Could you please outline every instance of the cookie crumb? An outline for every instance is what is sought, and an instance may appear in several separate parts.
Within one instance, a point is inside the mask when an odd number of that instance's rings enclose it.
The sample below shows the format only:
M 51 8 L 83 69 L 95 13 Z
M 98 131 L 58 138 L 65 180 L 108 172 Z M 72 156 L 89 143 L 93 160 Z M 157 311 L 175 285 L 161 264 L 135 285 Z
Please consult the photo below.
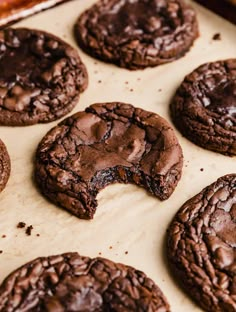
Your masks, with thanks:
M 212 38 L 212 40 L 221 40 L 221 34 L 219 33 L 215 33 Z
M 127 81 L 125 81 L 125 84 L 129 84 L 129 82 Z
M 109 249 L 112 249 L 114 247 L 110 246 Z
M 100 252 L 97 254 L 102 255 L 102 253 Z
M 158 88 L 158 92 L 161 92 L 162 91 L 161 87 L 159 90 Z
M 98 83 L 102 83 L 102 81 L 100 80 L 98 80 Z
M 26 235 L 30 236 L 33 229 L 33 226 L 31 225 L 27 227 L 25 231 Z
M 133 92 L 134 91 L 132 87 L 130 90 L 130 92 Z
M 200 171 L 204 171 L 204 168 L 201 168 Z
M 17 224 L 17 228 L 24 228 L 26 225 L 26 223 L 24 222 L 20 222 Z

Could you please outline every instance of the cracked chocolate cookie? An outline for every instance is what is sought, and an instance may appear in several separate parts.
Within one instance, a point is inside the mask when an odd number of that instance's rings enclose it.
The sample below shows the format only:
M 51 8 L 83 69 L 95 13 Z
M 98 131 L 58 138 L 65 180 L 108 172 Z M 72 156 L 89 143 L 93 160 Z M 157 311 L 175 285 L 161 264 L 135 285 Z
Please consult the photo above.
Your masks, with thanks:
M 171 104 L 171 112 L 174 123 L 184 136 L 201 147 L 227 155 L 236 155 L 236 59 L 229 59 L 227 60 L 207 63 L 199 67 L 187 76 L 185 78 L 178 90 Z
M 63 121 L 47 133 L 39 145 L 36 155 L 35 175 L 37 183 L 43 194 L 57 204 L 65 208 L 80 218 L 92 219 L 97 206 L 96 196 L 99 190 L 112 183 L 133 183 L 142 187 L 152 194 L 163 200 L 167 199 L 173 192 L 181 176 L 182 164 L 182 151 L 172 128 L 165 120 L 156 114 L 132 106 L 128 104 L 113 102 L 115 103 L 93 104 L 83 112 L 77 113 Z
M 154 312 L 166 312 L 170 311 L 167 301 L 158 286 L 142 272 L 126 265 L 115 263 L 109 260 L 102 258 L 93 258 L 83 257 L 76 253 L 67 253 L 62 255 L 40 258 L 36 259 L 26 264 L 9 275 L 0 287 L 0 310 L 8 312 L 39 311 L 37 312 L 54 311 L 60 312 L 77 311 L 102 311 L 143 312 L 147 311 Z
M 75 26 L 75 34 L 79 46 L 91 55 L 106 62 L 110 62 L 129 69 L 142 69 L 149 66 L 154 66 L 169 62 L 182 57 L 190 48 L 198 35 L 198 27 L 196 17 L 194 10 L 187 5 L 181 0 L 163 0 L 159 1 L 155 0 L 101 0 L 94 5 L 80 16 Z
M 231 312 L 236 311 L 236 278 L 235 274 L 236 262 L 236 174 L 232 174 L 221 177 L 214 183 L 204 189 L 197 195 L 185 203 L 176 215 L 168 231 L 168 257 L 173 271 L 180 282 L 187 291 L 198 303 L 201 307 L 207 311 L 216 312 Z
M 51 34 L 37 30 L 22 28 L 13 29 L 10 28 L 0 31 L 0 125 L 21 126 L 49 122 L 59 118 L 71 111 L 78 101 L 79 95 L 86 87 L 88 79 L 86 69 L 75 50 L 65 42 Z
M 0 192 L 4 189 L 6 185 L 10 175 L 11 166 L 10 159 L 8 152 L 4 143 L 0 140 Z

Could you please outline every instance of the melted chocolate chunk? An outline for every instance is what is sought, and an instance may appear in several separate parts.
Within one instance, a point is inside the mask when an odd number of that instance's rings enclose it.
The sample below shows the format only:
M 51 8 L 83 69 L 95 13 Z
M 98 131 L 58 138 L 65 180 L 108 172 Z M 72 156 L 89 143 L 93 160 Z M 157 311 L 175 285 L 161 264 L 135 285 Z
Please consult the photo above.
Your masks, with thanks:
M 193 142 L 207 149 L 222 153 L 228 155 L 236 155 L 236 58 L 223 61 L 219 61 L 202 65 L 186 77 L 177 91 L 175 96 L 171 104 L 171 111 L 173 120 L 176 125 L 183 135 Z
M 75 35 L 80 46 L 87 52 L 93 56 L 105 61 L 114 63 L 120 66 L 130 69 L 141 69 L 150 66 L 155 66 L 172 61 L 182 56 L 189 50 L 198 34 L 198 28 L 196 18 L 194 11 L 181 0 L 162 1 L 150 0 L 129 0 L 125 1 L 121 0 L 106 0 L 98 2 L 80 16 L 75 26 Z
M 4 144 L 0 139 L 0 192 L 4 189 L 6 185 L 10 175 L 11 168 L 11 164 L 9 155 L 5 145 Z
M 236 278 L 235 274 L 236 262 L 236 175 L 233 174 L 222 177 L 185 203 L 176 215 L 168 231 L 168 256 L 170 263 L 175 275 L 187 291 L 198 303 L 205 311 L 217 312 L 236 311 Z
M 118 264 L 103 258 L 97 258 L 91 259 L 87 257 L 83 257 L 74 252 L 61 255 L 35 259 L 35 260 L 26 264 L 8 276 L 0 287 L 0 310 L 10 312 L 36 311 L 41 312 L 49 311 L 53 312 L 82 311 L 105 311 L 140 312 L 147 311 L 154 312 L 159 311 L 166 312 L 170 311 L 167 301 L 157 285 L 142 272 L 131 267 L 122 264 Z
M 76 51 L 66 43 L 53 35 L 41 31 L 23 28 L 13 29 L 8 29 L 0 31 L 0 124 L 5 125 L 20 126 L 33 124 L 41 122 L 48 122 L 57 119 L 71 111 L 78 101 L 79 95 L 87 86 L 87 72 Z
M 122 183 L 133 183 L 143 187 L 152 194 L 163 200 L 168 198 L 174 190 L 181 176 L 182 164 L 182 152 L 172 128 L 165 120 L 156 114 L 122 103 L 105 103 L 103 104 L 95 104 L 87 108 L 84 112 L 80 112 L 66 119 L 46 135 L 39 145 L 36 156 L 36 163 L 35 174 L 37 183 L 44 194 L 54 202 L 67 209 L 80 218 L 92 219 L 97 206 L 96 196 L 99 191 L 107 185 L 117 182 Z

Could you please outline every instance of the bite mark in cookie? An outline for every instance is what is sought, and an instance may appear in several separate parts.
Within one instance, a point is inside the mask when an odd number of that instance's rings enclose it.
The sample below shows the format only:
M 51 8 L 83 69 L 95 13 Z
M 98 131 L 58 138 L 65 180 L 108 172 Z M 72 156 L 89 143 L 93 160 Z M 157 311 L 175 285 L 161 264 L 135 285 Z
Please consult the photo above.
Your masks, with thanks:
M 35 173 L 37 183 L 43 193 L 54 202 L 67 209 L 80 218 L 92 219 L 97 206 L 96 196 L 99 190 L 112 183 L 133 183 L 142 187 L 152 194 L 163 200 L 167 199 L 173 192 L 181 176 L 183 158 L 181 148 L 170 125 L 158 115 L 133 106 L 129 104 L 113 102 L 115 103 L 94 104 L 87 108 L 84 112 L 80 112 L 66 119 L 57 126 L 47 133 L 39 145 L 36 155 L 36 162 Z

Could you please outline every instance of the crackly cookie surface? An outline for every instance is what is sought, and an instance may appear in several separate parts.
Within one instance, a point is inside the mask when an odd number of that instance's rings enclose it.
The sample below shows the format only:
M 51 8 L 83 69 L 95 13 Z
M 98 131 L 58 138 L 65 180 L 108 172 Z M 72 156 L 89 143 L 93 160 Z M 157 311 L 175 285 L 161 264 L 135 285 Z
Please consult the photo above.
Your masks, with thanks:
M 76 253 L 67 253 L 62 255 L 40 258 L 38 258 L 26 264 L 9 275 L 0 287 L 0 310 L 8 312 L 38 311 L 63 312 L 75 311 L 79 312 L 94 311 L 99 312 L 103 311 L 142 312 L 148 311 L 153 312 L 166 312 L 170 311 L 167 301 L 157 285 L 142 272 L 126 265 L 115 263 L 109 260 L 102 258 L 93 258 L 83 257 Z
M 6 147 L 4 143 L 0 139 L 0 192 L 4 189 L 9 178 L 10 174 L 11 167 L 10 158 Z
M 193 142 L 207 149 L 222 153 L 228 155 L 236 155 L 236 59 L 229 59 L 227 60 L 207 63 L 199 67 L 186 77 L 177 91 L 175 96 L 171 104 L 171 111 L 173 120 L 176 125 L 183 135 Z
M 80 218 L 89 219 L 93 217 L 97 205 L 96 196 L 99 190 L 114 182 L 125 183 L 133 183 L 143 187 L 152 194 L 163 200 L 168 198 L 174 190 L 180 178 L 182 169 L 182 150 L 170 125 L 158 115 L 127 104 L 115 102 L 111 103 L 95 104 L 90 106 L 84 112 L 80 112 L 66 119 L 57 126 L 47 133 L 39 145 L 36 155 L 36 161 L 35 174 L 37 183 L 43 193 L 54 202 L 67 209 Z
M 85 51 L 93 56 L 105 61 L 114 63 L 122 67 L 130 69 L 141 69 L 150 66 L 155 66 L 172 61 L 182 56 L 189 50 L 198 34 L 198 29 L 195 12 L 181 0 L 129 0 L 125 1 L 121 0 L 100 0 L 80 16 L 75 26 L 75 35 L 79 44 Z
M 168 231 L 168 256 L 172 269 L 179 281 L 187 291 L 198 303 L 201 307 L 207 311 L 216 312 L 231 312 L 236 311 L 236 278 L 235 274 L 236 262 L 236 174 L 232 174 L 221 177 L 214 183 L 204 189 L 197 195 L 185 203 L 176 215 Z
M 60 39 L 51 34 L 37 30 L 22 28 L 13 29 L 10 28 L 0 31 L 0 125 L 20 126 L 33 124 L 41 122 L 48 122 L 57 119 L 71 111 L 77 102 L 79 95 L 87 86 L 87 72 L 76 51 L 76 50 Z

